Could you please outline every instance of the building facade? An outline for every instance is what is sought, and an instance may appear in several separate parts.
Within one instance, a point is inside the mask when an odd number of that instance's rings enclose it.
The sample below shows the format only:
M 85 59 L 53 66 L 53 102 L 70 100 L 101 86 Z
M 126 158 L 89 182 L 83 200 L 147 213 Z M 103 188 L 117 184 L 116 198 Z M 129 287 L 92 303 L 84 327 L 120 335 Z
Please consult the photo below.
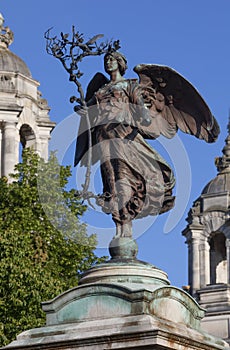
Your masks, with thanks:
M 225 141 L 225 145 L 222 151 L 222 156 L 215 159 L 215 163 L 218 171 L 217 176 L 205 186 L 199 198 L 195 200 L 187 218 L 188 224 L 183 234 L 186 238 L 186 242 L 188 246 L 188 258 L 189 280 L 190 293 L 206 311 L 205 317 L 202 321 L 202 326 L 204 330 L 226 340 L 230 343 L 230 121 L 229 121 L 227 137 Z
M 55 125 L 49 118 L 49 108 L 46 100 L 41 96 L 41 92 L 38 90 L 39 82 L 33 79 L 30 71 L 24 61 L 10 50 L 9 47 L 13 41 L 14 34 L 9 27 L 4 27 L 4 18 L 0 13 L 0 176 L 9 176 L 9 174 L 14 172 L 14 167 L 19 161 L 20 148 L 31 147 L 42 157 L 47 161 L 48 155 L 48 145 L 51 132 Z

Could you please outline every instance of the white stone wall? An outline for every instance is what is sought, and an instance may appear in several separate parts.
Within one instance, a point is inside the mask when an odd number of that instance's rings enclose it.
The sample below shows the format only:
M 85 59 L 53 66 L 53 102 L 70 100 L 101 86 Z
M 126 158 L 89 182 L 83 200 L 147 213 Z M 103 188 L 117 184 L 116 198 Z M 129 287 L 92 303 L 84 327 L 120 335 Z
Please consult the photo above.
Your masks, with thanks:
M 46 160 L 48 159 L 48 146 L 51 132 L 55 125 L 55 123 L 51 122 L 49 116 L 49 108 L 45 99 L 41 98 L 41 94 L 38 90 L 39 83 L 35 80 L 24 76 L 22 74 L 11 72 L 0 72 L 0 172 L 1 176 L 5 176 L 9 177 L 9 174 L 14 172 L 14 167 L 19 161 L 19 146 L 22 136 L 23 136 L 26 141 L 24 147 L 32 147 L 42 157 Z M 26 135 L 22 135 L 22 130 L 27 131 Z M 31 130 L 31 135 L 28 131 Z

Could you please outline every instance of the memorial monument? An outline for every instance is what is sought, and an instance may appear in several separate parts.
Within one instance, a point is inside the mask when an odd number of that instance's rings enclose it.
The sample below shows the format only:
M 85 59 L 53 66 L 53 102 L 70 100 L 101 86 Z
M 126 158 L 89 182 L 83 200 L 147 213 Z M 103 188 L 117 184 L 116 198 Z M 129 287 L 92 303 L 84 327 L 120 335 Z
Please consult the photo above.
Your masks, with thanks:
M 98 44 L 101 34 L 95 36 L 88 41 L 73 27 L 71 36 L 62 33 L 60 38 L 51 38 L 49 30 L 46 34 L 47 51 L 60 60 L 69 75 L 70 80 L 76 84 L 80 97 L 72 96 L 70 102 L 78 102 L 74 109 L 81 117 L 76 146 L 75 164 L 87 165 L 86 180 L 82 189 L 75 194 L 91 203 L 92 197 L 105 213 L 111 214 L 116 228 L 116 233 L 109 246 L 111 259 L 107 262 L 94 267 L 84 273 L 77 287 L 67 291 L 50 301 L 44 302 L 42 306 L 47 316 L 46 326 L 24 332 L 13 342 L 5 348 L 12 349 L 177 349 L 224 349 L 229 347 L 227 343 L 200 330 L 200 322 L 205 312 L 188 293 L 170 285 L 166 273 L 152 265 L 137 259 L 137 245 L 132 236 L 132 221 L 150 215 L 157 215 L 172 209 L 175 198 L 172 193 L 175 181 L 171 168 L 159 154 L 149 146 L 145 139 L 154 139 L 161 135 L 172 138 L 179 129 L 207 142 L 214 142 L 219 134 L 218 124 L 203 99 L 190 83 L 179 74 L 170 68 L 151 64 L 139 64 L 134 69 L 140 79 L 124 79 L 127 63 L 126 58 L 119 51 L 119 41 Z M 82 75 L 78 65 L 86 57 L 104 54 L 104 65 L 110 79 L 98 72 L 90 82 L 85 95 L 79 80 Z M 95 161 L 100 161 L 103 186 L 102 194 L 89 193 L 90 167 Z
M 86 180 L 82 191 L 78 191 L 78 195 L 85 199 L 96 198 L 96 202 L 101 206 L 104 212 L 111 215 L 116 227 L 116 234 L 111 245 L 120 245 L 122 241 L 129 239 L 131 246 L 132 234 L 132 220 L 150 215 L 157 215 L 172 209 L 175 199 L 171 193 L 175 183 L 174 175 L 170 167 L 155 150 L 151 148 L 145 139 L 155 139 L 161 135 L 171 139 L 179 129 L 207 142 L 213 142 L 217 139 L 219 132 L 219 126 L 205 102 L 192 85 L 172 68 L 151 64 L 139 64 L 134 67 L 139 79 L 125 79 L 124 75 L 127 68 L 127 61 L 125 56 L 119 52 L 120 46 L 119 40 L 102 43 L 96 43 L 104 36 L 100 34 L 85 42 L 83 35 L 76 31 L 73 26 L 71 39 L 68 34 L 61 33 L 61 39 L 50 37 L 50 31 L 46 32 L 47 51 L 61 62 L 69 75 L 69 79 L 77 85 L 79 97 L 72 96 L 70 101 L 79 103 L 73 108 L 81 117 L 76 146 L 75 163 L 87 167 Z M 79 80 L 84 73 L 79 70 L 79 65 L 85 57 L 100 55 L 104 54 L 104 67 L 109 79 L 104 74 L 97 72 L 89 84 L 85 95 Z M 91 165 L 100 160 L 101 175 L 103 184 L 103 194 L 97 195 L 88 192 Z

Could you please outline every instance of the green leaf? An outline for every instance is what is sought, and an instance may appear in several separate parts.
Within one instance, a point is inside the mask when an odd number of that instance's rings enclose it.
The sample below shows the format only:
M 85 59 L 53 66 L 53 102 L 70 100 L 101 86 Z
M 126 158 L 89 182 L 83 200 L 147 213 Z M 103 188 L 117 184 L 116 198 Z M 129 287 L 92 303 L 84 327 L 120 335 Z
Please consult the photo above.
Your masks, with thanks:
M 71 175 L 71 167 L 60 166 L 54 153 L 51 154 L 48 162 L 44 162 L 37 154 L 26 148 L 22 156 L 22 162 L 16 165 L 16 173 L 12 175 L 14 181 L 9 183 L 6 178 L 0 178 L 0 313 L 0 345 L 4 346 L 16 338 L 16 335 L 27 329 L 38 327 L 45 324 L 45 315 L 41 308 L 41 302 L 53 298 L 64 291 L 78 284 L 78 280 L 83 271 L 89 268 L 96 263 L 104 260 L 104 258 L 98 259 L 94 253 L 97 243 L 95 235 L 88 236 L 85 224 L 80 223 L 79 219 L 86 209 L 74 196 L 74 190 L 67 190 L 68 179 Z

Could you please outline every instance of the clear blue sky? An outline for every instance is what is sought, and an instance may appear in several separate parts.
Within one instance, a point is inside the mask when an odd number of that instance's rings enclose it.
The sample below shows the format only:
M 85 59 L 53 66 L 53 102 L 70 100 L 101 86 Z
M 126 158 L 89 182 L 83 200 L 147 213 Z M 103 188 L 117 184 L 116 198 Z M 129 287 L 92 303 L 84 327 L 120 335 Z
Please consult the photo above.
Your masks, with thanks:
M 74 85 L 69 82 L 66 74 L 60 63 L 46 53 L 45 46 L 44 33 L 48 28 L 53 27 L 53 33 L 58 35 L 61 31 L 70 32 L 73 24 L 86 38 L 102 32 L 106 38 L 120 39 L 123 53 L 127 56 L 129 68 L 126 77 L 136 77 L 132 69 L 137 63 L 150 63 L 166 65 L 176 70 L 194 85 L 206 101 L 221 126 L 221 134 L 216 144 L 207 144 L 190 136 L 179 133 L 177 138 L 168 142 L 164 140 L 152 143 L 170 163 L 175 170 L 178 183 L 176 188 L 177 202 L 175 209 L 161 216 L 155 221 L 139 222 L 135 229 L 139 250 L 138 258 L 153 264 L 166 271 L 172 284 L 180 287 L 187 283 L 187 248 L 181 232 L 186 226 L 186 216 L 193 202 L 200 194 L 205 184 L 217 174 L 213 159 L 221 154 L 226 135 L 230 102 L 230 91 L 229 87 L 230 73 L 229 59 L 230 55 L 230 2 L 226 0 L 195 0 L 191 1 L 177 0 L 156 1 L 152 0 L 119 0 L 111 2 L 103 0 L 69 0 L 61 1 L 1 0 L 0 11 L 5 18 L 5 23 L 14 31 L 15 39 L 10 49 L 23 59 L 31 70 L 33 78 L 40 82 L 40 91 L 51 107 L 50 116 L 61 132 L 54 134 L 54 145 L 63 152 L 63 144 L 68 146 L 63 160 L 63 164 L 72 164 L 73 145 L 71 139 L 75 133 L 76 117 L 72 116 L 72 106 L 69 102 L 69 97 L 76 93 Z M 98 232 L 99 244 L 98 254 L 108 254 L 105 248 L 106 242 L 110 237 L 113 225 L 110 219 L 102 213 L 90 210 L 84 218 L 89 224 L 89 232 Z M 84 88 L 96 71 L 103 71 L 102 58 L 92 58 L 84 68 L 85 76 L 81 79 Z M 74 169 L 71 185 L 76 187 L 76 177 Z M 96 184 L 99 192 L 101 186 Z

